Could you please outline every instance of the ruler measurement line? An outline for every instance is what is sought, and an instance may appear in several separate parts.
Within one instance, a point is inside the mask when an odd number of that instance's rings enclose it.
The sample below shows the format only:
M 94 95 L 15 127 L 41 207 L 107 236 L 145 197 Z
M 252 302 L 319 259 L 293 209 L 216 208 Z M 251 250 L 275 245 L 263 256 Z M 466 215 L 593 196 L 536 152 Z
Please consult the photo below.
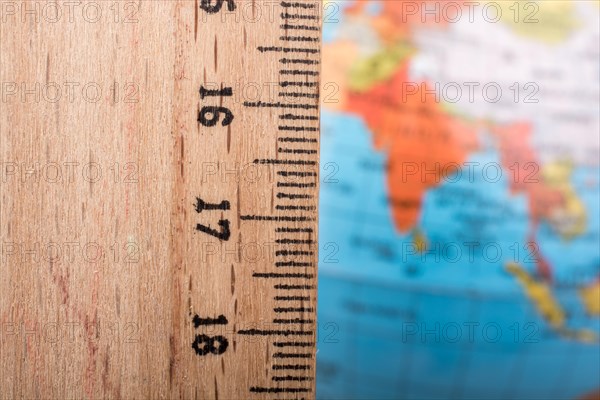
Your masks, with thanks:
M 303 36 L 282 36 L 281 35 L 280 40 L 285 41 L 289 41 L 308 42 L 317 42 L 321 40 L 318 38 Z
M 315 286 L 311 285 L 296 285 L 282 284 L 278 284 L 274 286 L 275 289 L 284 290 L 310 290 L 315 289 Z
M 319 27 L 310 26 L 306 25 L 298 25 L 284 24 L 280 26 L 280 28 L 286 30 L 294 30 L 313 31 L 320 31 Z
M 313 274 L 296 273 L 253 273 L 252 275 L 253 277 L 262 278 L 294 278 L 311 280 L 315 278 Z
M 289 376 L 273 376 L 272 379 L 274 381 L 280 381 L 278 382 L 285 381 L 300 381 L 298 382 L 305 381 L 311 381 L 315 379 L 313 377 L 299 376 L 293 376 L 287 375 Z
M 310 199 L 314 198 L 314 195 L 306 194 L 295 194 L 279 192 L 276 196 L 279 199 L 285 199 L 283 198 L 292 199 Z
M 281 70 L 279 71 L 280 75 L 297 75 L 314 76 L 318 76 L 319 72 L 318 71 L 310 70 Z
M 313 127 L 295 126 L 289 126 L 281 125 L 283 126 L 278 126 L 278 130 L 282 131 L 303 132 L 318 132 L 321 130 L 318 128 Z
M 279 353 L 274 353 L 273 356 L 275 358 L 312 358 L 312 354 L 308 353 L 285 353 L 277 352 Z
M 317 162 L 316 161 L 308 160 L 291 160 L 287 159 L 283 160 L 279 159 L 258 159 L 253 162 L 256 164 L 262 164 L 285 165 L 308 165 L 313 166 L 317 164 Z
M 305 256 L 311 256 L 315 254 L 314 252 L 308 251 L 297 251 L 283 250 L 279 250 L 275 252 L 276 257 L 277 256 L 298 256 L 296 255 Z M 300 231 L 301 227 L 294 231 L 297 232 L 312 232 L 312 228 L 306 231 Z M 285 232 L 290 232 L 290 229 L 286 229 Z
M 318 109 L 318 105 L 308 104 L 291 104 L 278 102 L 274 103 L 264 102 L 266 103 L 260 102 L 245 102 L 242 104 L 246 107 L 263 108 L 282 108 L 303 109 L 307 110 L 314 109 Z
M 282 7 L 287 8 L 297 8 L 312 9 L 317 8 L 315 4 L 308 3 L 292 2 L 281 2 Z
M 276 229 L 276 233 L 307 233 L 311 234 L 314 233 L 314 229 L 309 227 L 304 226 L 306 225 L 298 226 L 293 226 L 287 225 L 285 226 L 281 226 Z M 299 250 L 295 250 L 294 252 L 300 252 Z M 316 253 L 312 252 L 314 253 L 309 255 L 316 255 Z M 310 239 L 310 234 L 309 237 Z M 278 253 L 277 251 L 276 254 Z
M 296 92 L 292 92 L 288 93 L 284 92 L 280 92 L 279 94 L 278 92 L 278 97 L 285 98 L 287 97 L 297 99 L 303 98 L 312 99 L 316 99 L 318 100 L 320 96 L 317 92 L 317 94 L 312 94 Z
M 284 205 L 277 205 L 276 204 L 275 209 L 281 211 L 315 211 L 317 207 L 313 206 L 304 206 Z
M 273 310 L 277 313 L 282 313 L 301 312 L 314 312 L 314 309 L 311 307 L 277 307 Z
M 312 15 L 300 14 L 296 14 L 282 13 L 280 15 L 282 19 L 297 19 L 314 20 L 318 20 L 318 16 Z
M 272 367 L 273 370 L 309 370 L 313 368 L 309 365 L 295 364 L 274 364 Z
M 278 171 L 277 174 L 284 177 L 296 176 L 299 177 L 316 177 L 318 173 L 314 172 L 310 172 L 292 171 L 287 171 L 283 170 L 285 171 Z
M 284 154 L 318 154 L 317 150 L 301 149 L 280 148 L 279 148 L 278 147 L 278 152 Z
M 275 319 L 274 318 L 273 323 L 280 324 L 310 324 L 314 323 L 314 320 L 308 319 L 303 319 L 297 318 L 295 319 Z
M 315 342 L 275 342 L 272 344 L 276 347 L 311 347 L 315 346 Z
M 295 330 L 267 330 L 250 329 L 246 330 L 239 330 L 237 333 L 241 335 L 260 336 L 311 336 L 315 333 L 313 331 Z
M 292 81 L 284 81 L 279 84 L 282 87 L 296 86 L 305 87 L 314 87 L 318 86 L 318 82 L 312 82 Z M 311 107 L 308 109 L 318 109 L 318 107 Z
M 301 115 L 287 114 L 282 114 L 284 115 L 280 115 L 279 118 L 285 120 L 309 120 L 318 121 L 318 117 L 308 116 Z
M 309 388 L 290 388 L 270 387 L 251 387 L 249 391 L 256 393 L 309 393 L 313 390 Z
M 256 48 L 262 53 L 267 52 L 272 52 L 295 53 L 299 53 L 316 54 L 320 53 L 320 49 L 310 48 L 296 48 L 292 47 L 270 46 L 260 46 Z
M 275 295 L 274 300 L 279 301 L 310 301 L 310 297 L 306 296 L 276 296 Z
M 309 268 L 311 267 L 314 268 L 315 265 L 312 263 L 308 263 L 288 262 L 278 262 L 274 265 L 278 268 L 295 267 L 302 268 L 300 267 Z
M 311 239 L 297 239 L 287 238 L 283 238 L 281 239 L 276 239 L 275 243 L 284 244 L 314 244 L 315 242 Z
M 299 216 L 267 216 L 247 215 L 243 215 L 239 218 L 243 221 L 270 221 L 283 222 L 281 221 L 288 222 L 300 222 L 315 221 L 315 217 Z
M 318 144 L 318 140 L 316 139 L 300 137 L 294 137 L 284 136 L 286 137 L 282 137 L 278 138 L 278 141 L 284 143 L 307 143 Z
M 316 183 L 304 183 L 284 182 L 277 182 L 277 187 L 280 188 L 312 188 L 316 187 Z

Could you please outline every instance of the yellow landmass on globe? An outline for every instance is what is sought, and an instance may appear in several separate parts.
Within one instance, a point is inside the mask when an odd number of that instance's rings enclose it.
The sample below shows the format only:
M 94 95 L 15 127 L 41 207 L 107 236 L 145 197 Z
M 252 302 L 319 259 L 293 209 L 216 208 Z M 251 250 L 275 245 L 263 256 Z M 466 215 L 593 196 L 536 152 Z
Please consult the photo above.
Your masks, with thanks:
M 515 263 L 509 263 L 506 267 L 507 271 L 515 277 L 523 287 L 527 296 L 531 299 L 541 316 L 553 327 L 557 329 L 565 327 L 565 314 L 560 305 L 554 297 L 549 287 L 546 283 L 536 281 L 532 276 L 519 265 Z
M 563 337 L 568 339 L 577 340 L 581 342 L 590 343 L 595 343 L 597 340 L 597 336 L 593 331 L 586 329 L 575 330 L 573 329 L 563 328 L 557 332 Z
M 424 234 L 420 229 L 416 229 L 413 236 L 414 245 L 419 253 L 424 253 L 428 248 L 428 243 L 427 238 Z
M 350 72 L 349 86 L 351 90 L 360 93 L 370 89 L 374 84 L 388 80 L 394 75 L 402 62 L 415 53 L 415 48 L 406 42 L 398 42 L 384 49 L 374 55 L 356 62 Z
M 569 0 L 536 1 L 526 0 L 490 2 L 499 5 L 502 10 L 502 22 L 517 34 L 527 38 L 536 39 L 550 44 L 554 44 L 565 40 L 580 24 L 575 15 L 575 9 L 573 1 Z
M 587 287 L 580 289 L 580 296 L 588 314 L 592 316 L 600 316 L 600 278 L 593 283 Z
M 563 201 L 560 207 L 554 208 L 551 212 L 548 220 L 551 225 L 563 239 L 569 240 L 584 233 L 587 227 L 587 214 L 585 206 L 578 196 L 571 182 L 571 178 L 573 173 L 573 164 L 569 161 L 557 161 L 546 164 L 542 167 L 541 176 L 547 186 L 555 190 L 563 196 Z
M 515 263 L 509 263 L 506 267 L 507 271 L 515 277 L 523 287 L 527 296 L 529 297 L 540 314 L 550 325 L 559 334 L 563 337 L 589 343 L 595 343 L 597 339 L 596 335 L 593 331 L 585 329 L 572 329 L 566 326 L 566 316 L 564 310 L 555 298 L 548 284 L 542 281 L 538 281 L 519 265 Z

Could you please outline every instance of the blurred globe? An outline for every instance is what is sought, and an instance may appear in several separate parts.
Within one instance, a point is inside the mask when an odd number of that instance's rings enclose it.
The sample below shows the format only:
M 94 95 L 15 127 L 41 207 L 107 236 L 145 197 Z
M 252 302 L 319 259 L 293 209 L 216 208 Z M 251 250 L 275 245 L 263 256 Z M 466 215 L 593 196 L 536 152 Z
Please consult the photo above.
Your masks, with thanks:
M 597 397 L 600 386 L 600 116 L 599 6 L 597 1 L 532 1 L 466 2 L 357 0 L 324 3 L 322 163 L 318 363 L 318 397 L 324 399 L 447 398 L 549 399 Z

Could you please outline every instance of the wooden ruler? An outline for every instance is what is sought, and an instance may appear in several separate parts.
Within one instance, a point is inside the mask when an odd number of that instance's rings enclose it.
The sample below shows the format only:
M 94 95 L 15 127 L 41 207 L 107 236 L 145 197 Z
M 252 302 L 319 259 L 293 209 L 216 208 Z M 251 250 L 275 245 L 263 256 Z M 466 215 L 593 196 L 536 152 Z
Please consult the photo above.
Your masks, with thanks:
M 141 2 L 18 2 L 3 4 L 0 16 L 0 81 L 2 85 L 0 216 L 2 248 L 0 279 L 0 393 L 7 398 L 211 398 L 215 399 L 314 398 L 315 388 L 320 37 L 322 4 L 314 1 L 184 0 Z

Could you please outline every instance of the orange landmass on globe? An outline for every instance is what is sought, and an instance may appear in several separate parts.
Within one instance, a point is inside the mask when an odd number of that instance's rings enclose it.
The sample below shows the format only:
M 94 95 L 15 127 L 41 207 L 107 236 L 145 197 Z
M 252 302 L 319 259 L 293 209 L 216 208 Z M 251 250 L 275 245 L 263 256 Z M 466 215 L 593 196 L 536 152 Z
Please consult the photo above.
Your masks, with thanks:
M 400 39 L 405 39 L 411 36 L 412 31 L 415 27 L 425 25 L 439 27 L 444 27 L 448 25 L 447 19 L 438 11 L 436 16 L 432 13 L 428 14 L 427 18 L 423 18 L 423 10 L 435 10 L 439 8 L 439 0 L 427 0 L 416 2 L 409 0 L 396 0 L 394 1 L 382 1 L 378 3 L 382 8 L 381 13 L 376 16 L 370 17 L 371 26 L 379 33 L 379 37 L 386 43 L 392 43 Z M 365 14 L 365 7 L 373 0 L 357 0 L 344 11 L 348 15 L 356 16 Z
M 339 41 L 333 44 L 324 44 L 322 66 L 322 75 L 324 84 L 323 89 L 323 106 L 330 110 L 339 111 L 343 110 L 347 102 L 348 95 L 346 79 L 340 79 L 340 77 L 346 77 L 348 72 L 359 56 L 357 47 L 354 42 L 346 40 L 347 41 Z M 332 93 L 331 89 L 335 90 Z
M 521 122 L 502 126 L 492 126 L 491 131 L 498 141 L 498 147 L 502 164 L 505 169 L 512 172 L 509 184 L 512 193 L 526 193 L 530 213 L 528 243 L 535 257 L 537 269 L 540 277 L 548 281 L 552 281 L 552 274 L 551 267 L 540 253 L 536 238 L 536 231 L 541 221 L 546 220 L 551 221 L 556 210 L 565 209 L 568 200 L 563 190 L 545 181 L 537 172 L 540 168 L 541 163 L 531 143 L 532 128 L 530 123 Z
M 584 329 L 571 329 L 567 327 L 564 313 L 552 294 L 550 286 L 553 281 L 553 272 L 550 265 L 540 252 L 536 237 L 537 228 L 542 221 L 549 223 L 566 240 L 584 232 L 586 219 L 585 207 L 578 197 L 570 182 L 572 167 L 570 162 L 558 162 L 548 163 L 542 169 L 540 160 L 531 144 L 532 126 L 528 123 L 515 123 L 510 125 L 490 127 L 492 134 L 497 138 L 501 161 L 506 170 L 512 172 L 509 185 L 512 193 L 525 193 L 528 202 L 529 212 L 528 247 L 535 260 L 537 276 L 531 276 L 517 264 L 508 265 L 507 270 L 515 276 L 524 287 L 529 298 L 534 302 L 540 313 L 561 336 L 585 342 L 594 343 L 598 339 L 594 332 Z M 600 315 L 600 278 L 588 286 L 579 291 L 579 296 L 588 314 L 592 316 Z
M 424 196 L 427 190 L 440 184 L 446 176 L 450 175 L 467 159 L 468 155 L 478 147 L 478 142 L 475 128 L 447 113 L 432 95 L 424 96 L 423 90 L 431 91 L 427 84 L 417 85 L 409 82 L 408 72 L 409 62 L 403 62 L 389 81 L 376 84 L 366 91 L 359 93 L 352 92 L 348 93 L 347 111 L 360 115 L 366 123 L 373 134 L 374 146 L 379 150 L 385 151 L 388 156 L 387 182 L 394 223 L 399 231 L 405 233 L 411 230 L 417 225 Z
M 587 394 L 582 397 L 581 396 L 581 400 L 600 400 L 600 389 L 597 389 L 595 392 Z

